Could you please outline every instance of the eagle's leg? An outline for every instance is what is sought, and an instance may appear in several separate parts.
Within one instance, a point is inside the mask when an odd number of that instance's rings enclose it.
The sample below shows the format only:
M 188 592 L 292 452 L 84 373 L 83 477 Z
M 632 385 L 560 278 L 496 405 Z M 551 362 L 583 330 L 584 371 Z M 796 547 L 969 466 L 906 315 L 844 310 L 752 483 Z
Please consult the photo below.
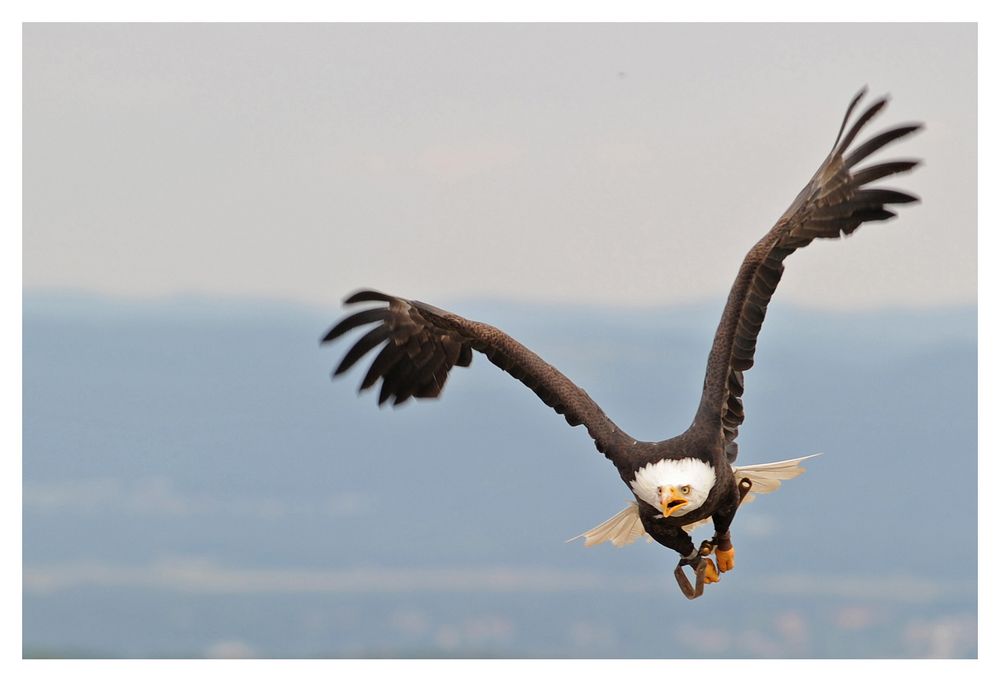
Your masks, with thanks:
M 735 564 L 735 551 L 732 543 L 729 529 L 735 515 L 737 505 L 714 513 L 712 518 L 715 526 L 715 532 L 708 552 L 714 551 L 718 564 L 718 568 L 722 573 L 732 570 Z
M 722 537 L 717 533 L 714 539 L 716 559 L 718 563 L 718 569 L 722 572 L 726 572 L 733 569 L 735 564 L 735 551 L 730 538 L 728 530 Z
M 715 534 L 711 543 L 714 549 L 719 571 L 726 572 L 733 569 L 735 564 L 735 553 L 730 534 L 730 526 L 743 499 L 749 491 L 751 486 L 749 479 L 744 478 L 739 483 L 730 504 L 720 507 L 712 516 L 715 529 Z

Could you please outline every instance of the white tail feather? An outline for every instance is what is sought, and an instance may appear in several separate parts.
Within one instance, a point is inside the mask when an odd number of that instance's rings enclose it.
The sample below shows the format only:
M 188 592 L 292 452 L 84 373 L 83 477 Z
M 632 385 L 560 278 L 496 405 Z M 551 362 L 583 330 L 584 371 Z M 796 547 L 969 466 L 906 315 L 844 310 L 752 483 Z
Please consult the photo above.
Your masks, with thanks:
M 751 491 L 745 498 L 743 502 L 749 502 L 753 500 L 756 494 L 765 494 L 773 492 L 779 488 L 782 481 L 794 478 L 802 474 L 806 470 L 800 464 L 805 460 L 817 456 L 822 453 L 817 453 L 812 455 L 776 462 L 762 464 L 733 467 L 734 475 L 738 481 L 742 478 L 749 478 L 752 484 Z
M 585 547 L 591 547 L 609 541 L 616 547 L 621 547 L 632 543 L 644 535 L 649 543 L 652 539 L 643 528 L 636 501 L 631 501 L 627 507 L 614 516 L 590 530 L 566 541 L 571 542 L 581 538 L 585 538 Z M 752 484 L 751 492 L 744 498 L 744 502 L 751 502 L 757 494 L 766 494 L 778 489 L 782 481 L 794 478 L 802 474 L 805 470 L 800 463 L 821 453 L 812 455 L 770 463 L 733 467 L 734 474 L 737 479 L 749 478 Z M 682 527 L 684 531 L 688 532 L 712 520 L 708 517 Z
M 627 507 L 614 516 L 590 530 L 567 541 L 571 542 L 580 538 L 585 538 L 585 547 L 589 547 L 609 541 L 618 548 L 631 543 L 646 534 L 639 515 L 637 502 L 631 501 Z M 652 539 L 647 537 L 647 542 Z

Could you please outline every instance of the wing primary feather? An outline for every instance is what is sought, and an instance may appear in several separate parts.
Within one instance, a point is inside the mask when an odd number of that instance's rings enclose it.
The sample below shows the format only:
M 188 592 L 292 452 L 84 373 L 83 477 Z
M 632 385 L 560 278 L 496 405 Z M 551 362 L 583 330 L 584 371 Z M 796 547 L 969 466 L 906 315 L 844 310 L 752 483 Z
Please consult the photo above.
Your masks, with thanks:
M 905 204 L 918 201 L 917 197 L 900 191 L 888 189 L 877 188 L 869 189 L 859 190 L 851 201 L 850 204 L 876 205 L 880 206 L 886 204 Z
M 385 345 L 376 357 L 365 376 L 359 388 L 359 392 L 369 388 L 399 359 L 398 350 L 394 344 L 390 343 Z
M 335 370 L 332 376 L 336 376 L 345 372 L 359 360 L 364 355 L 378 344 L 386 340 L 389 336 L 389 328 L 385 325 L 381 325 L 371 330 L 360 339 L 348 352 Z
M 395 400 L 397 397 L 397 391 L 408 373 L 408 368 L 404 360 L 397 363 L 383 376 L 378 399 L 378 405 L 380 406 L 391 398 Z
M 838 146 L 835 154 L 842 154 L 850 145 L 854 140 L 862 128 L 876 115 L 884 108 L 888 100 L 883 97 L 871 105 L 868 109 L 864 111 Z
M 343 302 L 345 305 L 363 302 L 374 301 L 387 302 L 391 303 L 395 299 L 391 296 L 374 290 L 362 290 L 354 293 L 345 298 Z
M 900 138 L 913 133 L 923 128 L 922 124 L 913 124 L 895 128 L 879 134 L 873 137 L 860 145 L 844 158 L 844 165 L 848 168 L 852 168 L 858 163 L 883 147 Z
M 380 389 L 378 400 L 378 405 L 381 406 L 389 398 L 390 394 L 390 388 L 384 379 Z
M 375 308 L 357 312 L 346 317 L 329 330 L 326 335 L 322 338 L 321 343 L 327 343 L 335 339 L 353 328 L 384 319 L 386 314 L 386 309 L 382 308 Z
M 430 366 L 432 377 L 435 365 L 430 361 L 434 354 L 435 350 L 433 343 L 429 343 L 424 346 L 419 355 L 412 359 L 412 365 L 405 382 L 396 392 L 396 396 L 393 405 L 399 405 L 411 397 L 425 384 L 428 379 L 426 368 Z
M 869 222 L 870 221 L 884 221 L 896 217 L 897 213 L 879 206 L 863 207 L 856 210 L 852 213 L 851 217 L 853 221 Z
M 915 160 L 887 162 L 873 165 L 853 172 L 853 185 L 859 187 L 887 176 L 908 171 L 919 165 L 920 161 Z
M 840 143 L 841 137 L 854 110 L 857 105 L 867 92 L 867 85 L 864 85 L 851 101 L 845 114 L 832 149 L 836 149 Z

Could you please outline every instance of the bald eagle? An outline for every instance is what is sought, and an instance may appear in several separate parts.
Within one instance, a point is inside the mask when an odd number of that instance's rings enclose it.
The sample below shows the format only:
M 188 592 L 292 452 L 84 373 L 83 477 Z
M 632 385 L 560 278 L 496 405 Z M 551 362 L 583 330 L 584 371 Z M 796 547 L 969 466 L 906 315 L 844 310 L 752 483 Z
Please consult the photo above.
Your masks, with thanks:
M 359 388 L 365 391 L 381 380 L 378 402 L 398 405 L 412 398 L 438 398 L 453 366 L 469 367 L 475 350 L 532 390 L 572 426 L 584 425 L 599 451 L 611 461 L 636 500 L 623 511 L 581 536 L 587 546 L 609 541 L 619 547 L 645 535 L 681 555 L 674 575 L 689 598 L 700 595 L 704 584 L 718 582 L 720 573 L 733 569 L 735 554 L 729 530 L 739 505 L 750 493 L 767 493 L 803 471 L 801 458 L 752 466 L 736 466 L 738 429 L 744 420 L 744 373 L 752 367 L 756 343 L 769 301 L 781 277 L 786 256 L 818 239 L 851 235 L 862 223 L 887 220 L 896 216 L 887 206 L 918 201 L 914 195 L 870 184 L 888 176 L 908 172 L 919 164 L 917 160 L 896 160 L 858 167 L 864 160 L 888 144 L 921 129 L 919 124 L 897 126 L 852 147 L 860 131 L 886 106 L 887 97 L 876 100 L 848 126 L 867 89 L 862 89 L 850 102 L 831 152 L 779 220 L 750 250 L 739 269 L 710 350 L 701 399 L 691 426 L 678 436 L 655 442 L 638 441 L 619 428 L 585 392 L 546 361 L 499 329 L 427 304 L 371 290 L 358 291 L 346 298 L 345 304 L 380 303 L 342 318 L 321 340 L 325 344 L 362 325 L 375 324 L 351 347 L 332 375 L 342 375 L 366 354 L 381 345 Z M 689 531 L 711 519 L 715 535 L 696 550 Z M 698 590 L 685 589 L 682 567 L 692 567 L 699 579 Z

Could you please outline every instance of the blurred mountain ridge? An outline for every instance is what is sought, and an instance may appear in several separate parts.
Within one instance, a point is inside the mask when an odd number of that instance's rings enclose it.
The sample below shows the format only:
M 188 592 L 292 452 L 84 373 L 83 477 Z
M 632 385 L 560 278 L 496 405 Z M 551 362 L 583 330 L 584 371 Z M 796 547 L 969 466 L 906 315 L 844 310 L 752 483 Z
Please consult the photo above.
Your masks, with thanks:
M 284 302 L 187 296 L 149 300 L 31 291 L 23 297 L 24 642 L 27 651 L 99 651 L 107 655 L 196 655 L 245 650 L 262 656 L 377 655 L 420 650 L 436 655 L 611 656 L 975 656 L 976 562 L 951 562 L 942 586 L 940 556 L 976 544 L 977 308 L 827 312 L 772 303 L 746 383 L 740 462 L 767 461 L 823 451 L 802 476 L 741 510 L 733 526 L 738 568 L 689 609 L 672 584 L 673 554 L 644 541 L 620 550 L 563 543 L 623 507 L 630 494 L 581 428 L 571 429 L 531 393 L 477 354 L 471 368 L 453 370 L 441 399 L 377 410 L 374 393 L 356 394 L 363 367 L 331 383 L 328 376 L 350 343 L 320 348 L 317 341 L 342 312 Z M 693 415 L 722 302 L 654 309 L 522 303 L 458 298 L 433 303 L 502 328 L 582 385 L 620 426 L 637 438 L 659 440 L 685 429 Z M 664 633 L 653 609 L 636 609 L 637 598 L 684 608 L 689 628 Z M 699 640 L 699 627 L 716 634 Z

